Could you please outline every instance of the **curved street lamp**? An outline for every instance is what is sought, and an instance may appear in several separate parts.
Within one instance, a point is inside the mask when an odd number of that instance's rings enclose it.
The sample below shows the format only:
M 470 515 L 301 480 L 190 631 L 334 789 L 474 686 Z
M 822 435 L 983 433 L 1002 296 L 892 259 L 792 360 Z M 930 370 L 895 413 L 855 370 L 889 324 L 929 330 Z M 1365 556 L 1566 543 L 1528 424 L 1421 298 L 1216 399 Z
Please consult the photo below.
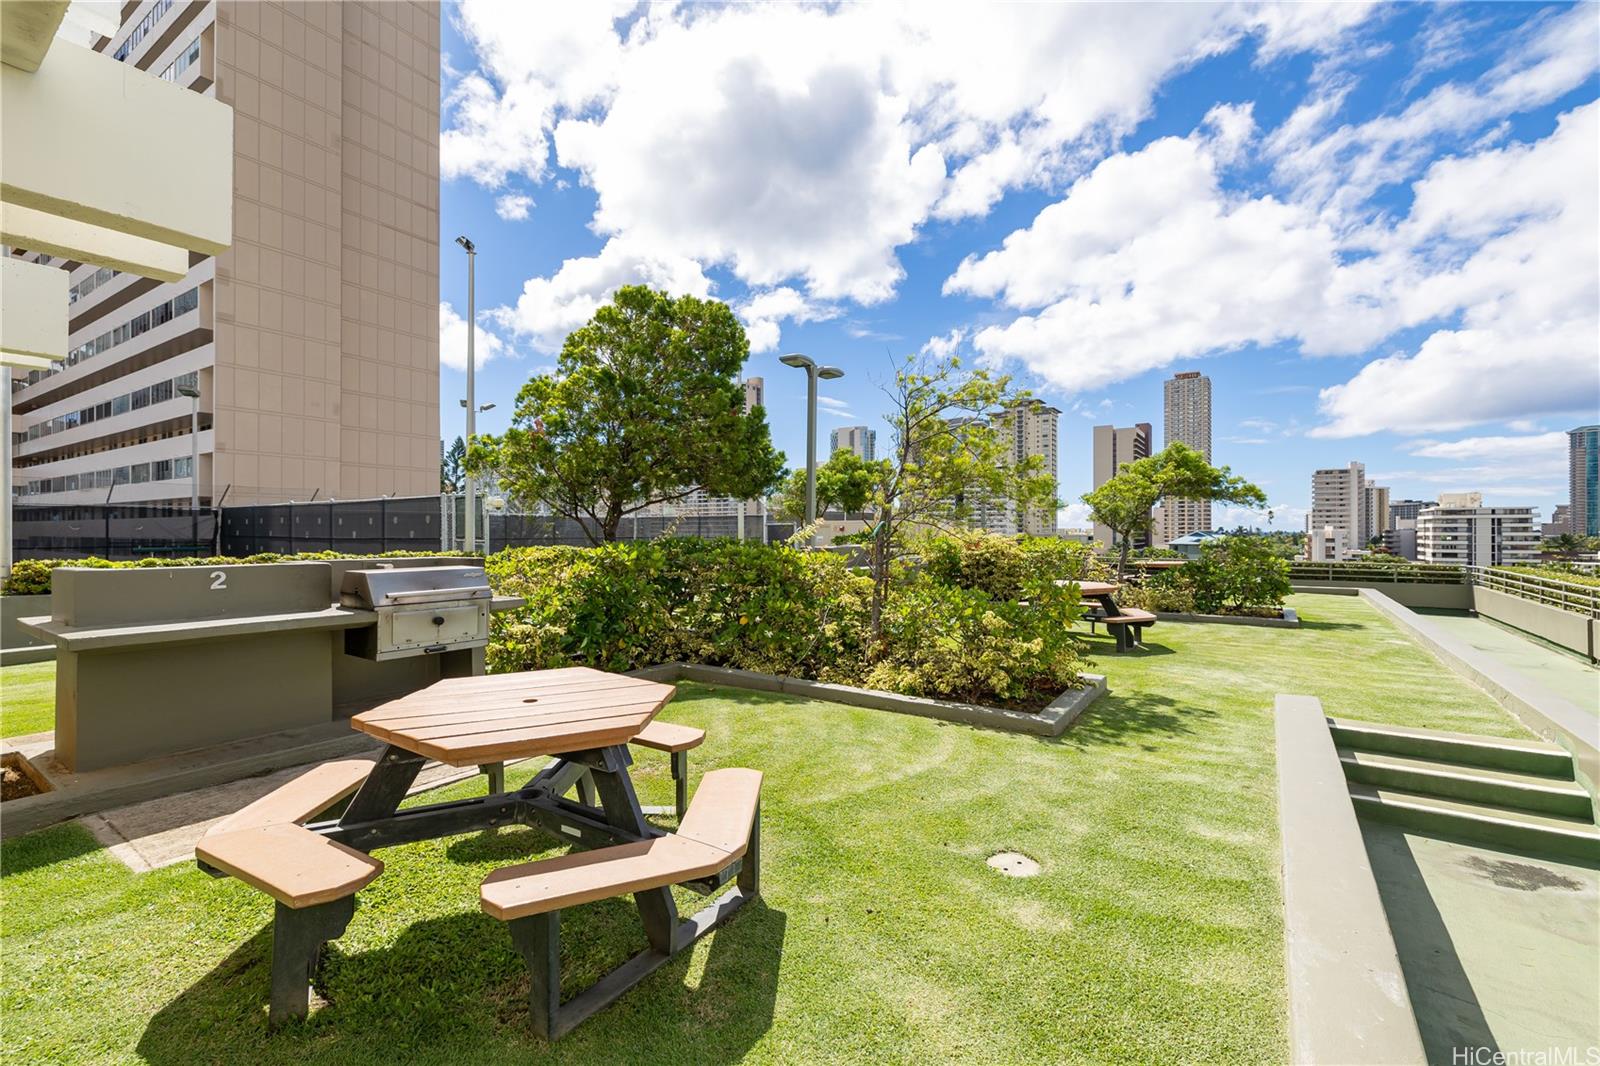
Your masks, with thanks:
M 816 520 L 817 514 L 816 499 L 816 449 L 817 383 L 819 379 L 830 380 L 842 378 L 845 372 L 837 367 L 818 364 L 808 356 L 798 353 L 793 353 L 780 356 L 780 362 L 786 365 L 806 370 L 808 382 L 807 411 L 807 430 L 806 525 L 810 527 Z

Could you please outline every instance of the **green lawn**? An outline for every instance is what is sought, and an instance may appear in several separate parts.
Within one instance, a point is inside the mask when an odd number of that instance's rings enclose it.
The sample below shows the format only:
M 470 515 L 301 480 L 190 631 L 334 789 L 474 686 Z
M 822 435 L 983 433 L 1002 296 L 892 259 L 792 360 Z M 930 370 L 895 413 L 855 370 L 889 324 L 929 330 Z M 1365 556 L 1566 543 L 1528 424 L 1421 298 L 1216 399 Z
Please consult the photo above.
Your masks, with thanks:
M 558 850 L 523 828 L 381 850 L 387 870 L 362 896 L 349 932 L 327 950 L 319 988 L 331 1003 L 308 1023 L 268 1039 L 263 1031 L 272 904 L 260 893 L 180 867 L 134 876 L 74 826 L 49 830 L 4 844 L 0 1047 L 14 1060 L 273 1063 L 790 1062 L 1281 1062 L 1287 1058 L 1271 703 L 1274 692 L 1313 693 L 1341 716 L 1513 735 L 1523 731 L 1483 694 L 1460 681 L 1356 598 L 1308 596 L 1295 599 L 1308 624 L 1301 631 L 1162 624 L 1149 631 L 1150 651 L 1118 656 L 1097 640 L 1113 690 L 1060 741 L 1047 741 L 784 697 L 686 685 L 663 717 L 708 728 L 692 769 L 745 764 L 765 771 L 763 899 L 547 1053 L 526 1028 L 526 976 L 503 928 L 477 909 L 477 882 L 496 866 Z M 610 900 L 564 914 L 564 970 L 569 994 L 643 945 L 630 903 Z M 1023 850 L 1044 866 L 1037 879 L 1006 880 L 983 865 L 990 853 Z M 670 802 L 662 757 L 644 752 L 637 777 L 646 803 Z
M 54 729 L 54 697 L 55 665 L 53 661 L 0 667 L 0 737 L 14 737 Z

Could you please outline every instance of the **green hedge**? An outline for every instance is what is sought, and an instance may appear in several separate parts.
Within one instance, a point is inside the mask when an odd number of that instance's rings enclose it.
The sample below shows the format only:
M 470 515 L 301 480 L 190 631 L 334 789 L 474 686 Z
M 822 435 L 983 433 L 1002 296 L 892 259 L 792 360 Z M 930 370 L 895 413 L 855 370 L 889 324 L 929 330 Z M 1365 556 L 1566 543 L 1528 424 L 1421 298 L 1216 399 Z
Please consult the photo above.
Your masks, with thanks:
M 1154 611 L 1238 614 L 1260 614 L 1280 609 L 1291 589 L 1289 563 L 1277 555 L 1272 544 L 1260 537 L 1230 536 L 1209 541 L 1202 547 L 1201 556 L 1183 566 L 1148 574 L 1141 583 L 1120 590 L 1116 598 L 1125 605 Z
M 720 540 L 680 538 L 644 543 L 614 543 L 595 548 L 510 548 L 488 559 L 490 581 L 499 593 L 526 598 L 526 607 L 494 616 L 488 653 L 490 670 L 498 672 L 580 665 L 623 671 L 678 660 L 849 684 L 864 684 L 912 695 L 1037 707 L 1079 683 L 1080 645 L 1067 631 L 1077 614 L 1077 591 L 1047 581 L 1049 549 L 999 538 L 926 543 L 923 549 L 939 562 L 899 574 L 884 619 L 882 642 L 871 642 L 871 582 L 837 554 Z M 1005 572 L 1004 593 L 991 592 L 998 572 Z
M 396 558 L 463 555 L 458 552 L 392 551 L 379 554 L 354 554 L 325 551 L 321 552 L 290 554 L 262 553 L 246 557 L 154 557 L 135 560 L 108 560 L 96 557 L 69 559 L 29 559 L 16 561 L 0 588 L 0 592 L 10 595 L 33 595 L 50 593 L 51 572 L 62 566 L 114 569 L 233 565 L 360 558 Z

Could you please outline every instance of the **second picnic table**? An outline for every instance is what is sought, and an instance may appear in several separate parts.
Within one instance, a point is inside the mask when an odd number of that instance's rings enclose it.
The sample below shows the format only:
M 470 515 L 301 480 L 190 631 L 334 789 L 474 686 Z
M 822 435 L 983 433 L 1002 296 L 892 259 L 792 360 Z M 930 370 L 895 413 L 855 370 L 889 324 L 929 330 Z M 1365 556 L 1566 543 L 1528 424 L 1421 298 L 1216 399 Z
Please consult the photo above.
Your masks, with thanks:
M 1101 615 L 1090 615 L 1091 626 L 1094 622 L 1103 622 L 1113 634 L 1118 651 L 1131 649 L 1141 642 L 1143 628 L 1156 623 L 1156 616 L 1150 612 L 1132 608 L 1119 608 L 1113 596 L 1120 586 L 1112 582 L 1080 581 L 1071 583 L 1078 585 L 1081 598 L 1095 601 L 1099 604 Z

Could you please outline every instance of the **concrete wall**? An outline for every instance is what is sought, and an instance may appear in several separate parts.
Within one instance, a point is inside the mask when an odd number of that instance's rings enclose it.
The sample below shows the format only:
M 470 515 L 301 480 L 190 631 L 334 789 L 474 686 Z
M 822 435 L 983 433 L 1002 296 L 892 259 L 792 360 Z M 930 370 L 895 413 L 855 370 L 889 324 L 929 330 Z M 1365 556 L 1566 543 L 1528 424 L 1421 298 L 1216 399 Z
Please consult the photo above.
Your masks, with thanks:
M 1481 586 L 1473 586 L 1473 608 L 1481 615 L 1514 627 L 1586 656 L 1592 660 L 1596 659 L 1599 620 Z
M 5 653 L 0 665 L 26 662 L 47 661 L 54 658 L 54 646 L 42 638 L 23 631 L 15 624 L 19 617 L 49 616 L 51 612 L 51 597 L 47 594 L 37 595 L 9 595 L 0 597 L 0 647 Z
M 1473 588 L 1465 584 L 1430 584 L 1407 582 L 1393 582 L 1348 578 L 1330 581 L 1296 577 L 1293 581 L 1294 588 L 1303 591 L 1314 591 L 1324 589 L 1331 591 L 1341 588 L 1368 588 L 1381 592 L 1393 600 L 1407 607 L 1469 610 L 1473 608 Z

